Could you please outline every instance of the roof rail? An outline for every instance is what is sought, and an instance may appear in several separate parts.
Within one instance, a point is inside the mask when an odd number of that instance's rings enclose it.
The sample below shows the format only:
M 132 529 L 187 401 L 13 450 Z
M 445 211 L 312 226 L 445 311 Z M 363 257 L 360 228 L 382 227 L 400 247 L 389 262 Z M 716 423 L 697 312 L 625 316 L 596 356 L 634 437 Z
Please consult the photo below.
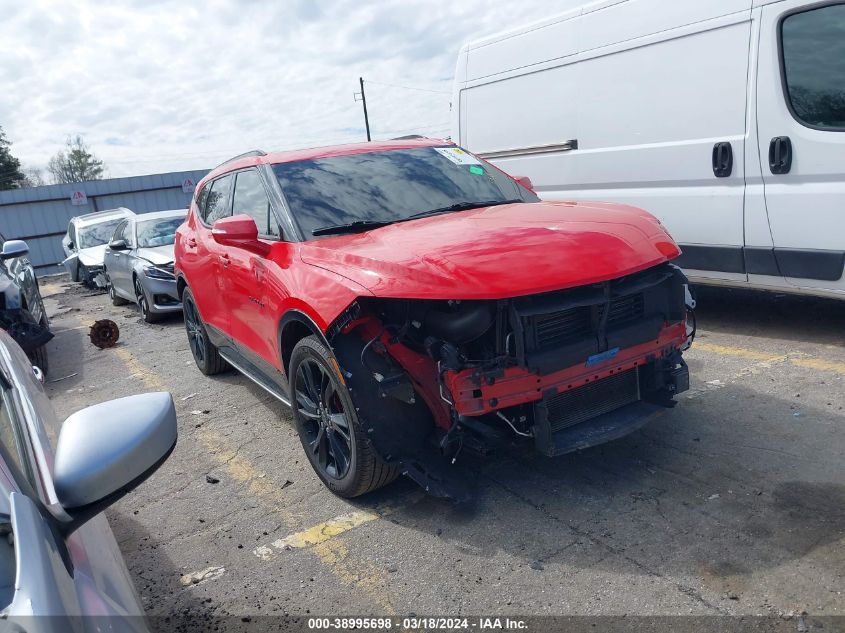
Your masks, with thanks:
M 231 162 L 239 159 L 244 158 L 255 156 L 265 156 L 268 154 L 264 151 L 259 149 L 255 149 L 235 156 L 224 161 L 218 165 L 213 168 L 216 169 L 222 166 Z

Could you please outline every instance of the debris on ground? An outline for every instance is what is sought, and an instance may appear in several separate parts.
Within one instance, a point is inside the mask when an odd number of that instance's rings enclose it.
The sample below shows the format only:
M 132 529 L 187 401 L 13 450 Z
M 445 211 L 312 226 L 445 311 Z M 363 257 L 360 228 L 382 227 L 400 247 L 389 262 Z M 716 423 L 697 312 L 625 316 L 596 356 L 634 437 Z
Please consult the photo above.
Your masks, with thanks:
M 181 398 L 182 401 L 186 401 L 193 398 L 197 395 L 199 395 L 197 393 L 193 393 Z
M 219 478 L 217 478 L 209 474 L 206 474 L 205 478 L 207 483 L 214 484 L 220 483 L 219 482 Z
M 708 500 L 714 500 L 720 498 L 720 494 L 716 493 L 711 495 L 708 497 Z
M 282 485 L 281 484 L 281 489 L 283 489 L 293 484 L 294 482 L 286 479 Z
M 119 329 L 116 323 L 108 319 L 102 319 L 95 322 L 91 327 L 89 333 L 89 337 L 92 343 L 98 348 L 103 349 L 113 347 L 117 342 L 119 338 Z
M 53 379 L 48 382 L 52 383 L 55 383 L 78 375 L 78 372 L 75 372 L 68 375 L 59 378 Z

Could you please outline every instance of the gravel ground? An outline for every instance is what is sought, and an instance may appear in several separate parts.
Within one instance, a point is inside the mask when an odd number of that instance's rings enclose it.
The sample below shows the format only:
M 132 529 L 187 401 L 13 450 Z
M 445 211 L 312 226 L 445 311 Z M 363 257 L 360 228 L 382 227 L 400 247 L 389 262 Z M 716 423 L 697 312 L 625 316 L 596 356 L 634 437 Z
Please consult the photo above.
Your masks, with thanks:
M 756 615 L 788 617 L 806 612 L 812 616 L 845 615 L 845 387 L 845 303 L 728 291 L 700 292 L 697 343 L 687 354 L 693 383 L 676 407 L 639 432 L 605 446 L 556 459 L 503 453 L 483 461 L 466 460 L 475 500 L 459 505 L 427 497 L 405 479 L 371 496 L 350 502 L 334 497 L 320 483 L 305 459 L 288 410 L 236 372 L 207 379 L 194 367 L 180 317 L 146 326 L 132 306 L 112 307 L 107 298 L 56 278 L 43 284 L 56 338 L 50 344 L 49 391 L 60 418 L 99 401 L 151 390 L 170 390 L 177 404 L 180 437 L 174 454 L 150 480 L 107 513 L 148 614 L 155 616 L 189 616 L 199 629 L 221 616 L 416 614 L 579 615 Z M 122 329 L 117 347 L 99 351 L 87 340 L 87 325 L 99 318 L 112 318 Z

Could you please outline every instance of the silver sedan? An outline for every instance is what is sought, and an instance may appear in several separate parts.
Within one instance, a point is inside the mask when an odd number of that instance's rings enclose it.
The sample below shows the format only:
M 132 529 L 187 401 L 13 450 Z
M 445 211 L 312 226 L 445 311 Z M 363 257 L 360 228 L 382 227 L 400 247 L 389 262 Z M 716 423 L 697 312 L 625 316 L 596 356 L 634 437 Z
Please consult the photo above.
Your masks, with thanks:
M 109 295 L 114 305 L 121 305 L 132 302 L 137 304 L 144 320 L 149 323 L 157 321 L 164 314 L 182 311 L 182 306 L 178 296 L 175 277 L 173 273 L 175 232 L 186 216 L 187 211 L 183 209 L 148 213 L 127 218 L 118 225 L 106 250 L 104 260 L 106 280 Z
M 36 632 L 105 630 L 146 632 L 143 610 L 114 537 L 102 511 L 150 476 L 173 450 L 177 437 L 174 403 L 169 393 L 148 393 L 97 404 L 73 414 L 60 425 L 42 386 L 40 371 L 32 366 L 24 352 L 5 332 L 0 332 L 0 535 L 0 630 Z

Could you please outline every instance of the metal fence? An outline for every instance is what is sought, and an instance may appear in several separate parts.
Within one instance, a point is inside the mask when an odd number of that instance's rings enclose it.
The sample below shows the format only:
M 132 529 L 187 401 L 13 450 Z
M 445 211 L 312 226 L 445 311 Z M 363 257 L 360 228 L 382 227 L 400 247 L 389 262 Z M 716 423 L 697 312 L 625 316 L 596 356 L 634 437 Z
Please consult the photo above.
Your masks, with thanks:
M 209 170 L 196 170 L 94 181 L 0 191 L 0 232 L 5 239 L 23 239 L 28 243 L 30 250 L 29 258 L 39 276 L 63 271 L 61 263 L 65 257 L 60 242 L 67 230 L 68 222 L 74 216 L 124 206 L 139 214 L 162 210 L 186 208 L 193 192 L 193 187 Z

